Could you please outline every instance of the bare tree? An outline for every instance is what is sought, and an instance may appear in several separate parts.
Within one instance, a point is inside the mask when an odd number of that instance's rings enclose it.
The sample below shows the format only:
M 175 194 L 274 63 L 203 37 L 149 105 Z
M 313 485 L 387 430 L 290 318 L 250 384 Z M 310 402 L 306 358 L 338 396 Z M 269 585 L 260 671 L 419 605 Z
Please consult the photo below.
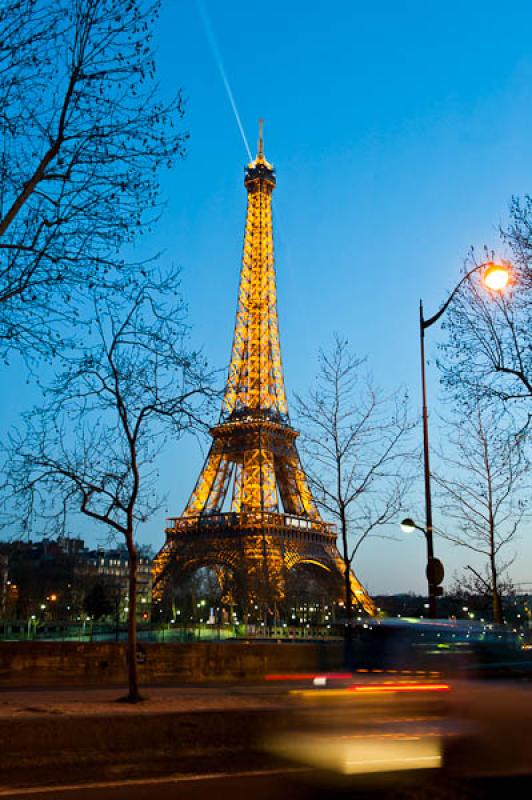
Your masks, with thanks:
M 454 575 L 454 582 L 447 593 L 447 598 L 454 600 L 462 606 L 466 602 L 468 610 L 481 612 L 483 614 L 493 613 L 493 596 L 491 576 L 487 564 L 483 569 L 479 570 L 467 564 L 462 574 Z M 500 605 L 502 610 L 502 599 L 515 597 L 516 587 L 509 576 L 499 572 L 497 579 L 497 587 L 500 600 Z
M 173 158 L 183 154 L 186 136 L 172 127 L 184 111 L 180 94 L 165 105 L 158 97 L 151 33 L 161 0 L 5 0 L 0 8 L 0 325 L 0 352 L 4 355 L 15 347 L 27 357 L 57 351 L 68 327 L 84 312 L 86 289 L 135 285 L 140 265 L 126 264 L 118 251 L 150 226 L 157 213 L 159 166 L 170 166 Z
M 474 406 L 478 400 L 492 402 L 523 417 L 526 423 L 530 418 L 532 394 L 532 348 L 530 332 L 532 328 L 532 241 L 530 231 L 532 207 L 529 199 L 524 209 L 516 200 L 512 210 L 512 225 L 502 234 L 513 250 L 511 283 L 504 292 L 494 292 L 486 288 L 479 274 L 472 275 L 450 306 L 444 326 L 448 332 L 448 340 L 442 347 L 444 356 L 440 361 L 444 382 L 463 403 Z M 465 270 L 475 265 L 475 257 L 472 253 L 465 266 Z
M 493 617 L 496 622 L 502 623 L 501 576 L 512 562 L 512 558 L 502 561 L 502 552 L 517 535 L 527 507 L 526 485 L 529 466 L 524 452 L 525 435 L 514 435 L 503 423 L 500 416 L 477 403 L 473 413 L 447 422 L 445 429 L 445 453 L 439 455 L 441 468 L 432 475 L 442 491 L 442 511 L 445 516 L 445 530 L 439 533 L 450 541 L 479 555 L 486 561 L 484 573 L 469 565 L 468 570 L 474 577 L 476 586 L 482 585 L 492 598 Z
M 408 419 L 407 398 L 397 393 L 387 395 L 375 386 L 367 373 L 363 371 L 364 360 L 356 357 L 350 352 L 347 340 L 336 336 L 330 353 L 321 352 L 315 386 L 305 397 L 296 396 L 296 409 L 303 435 L 302 447 L 305 453 L 309 479 L 317 501 L 322 510 L 339 524 L 344 565 L 345 601 L 347 621 L 352 619 L 352 596 L 350 573 L 353 561 L 363 542 L 397 517 L 411 482 L 411 453 L 407 436 L 413 425 Z
M 174 275 L 156 284 L 146 281 L 132 301 L 95 297 L 93 303 L 94 326 L 93 341 L 64 361 L 66 365 L 49 389 L 46 404 L 27 414 L 25 431 L 12 435 L 7 461 L 8 496 L 5 505 L 15 519 L 22 519 L 34 527 L 41 518 L 50 529 L 50 518 L 64 523 L 71 513 L 80 513 L 105 526 L 110 533 L 124 538 L 129 557 L 129 595 L 128 650 L 129 702 L 139 700 L 136 660 L 137 547 L 134 532 L 160 505 L 156 492 L 157 477 L 155 459 L 170 434 L 179 435 L 200 425 L 210 393 L 206 367 L 201 355 L 189 349 L 182 309 Z

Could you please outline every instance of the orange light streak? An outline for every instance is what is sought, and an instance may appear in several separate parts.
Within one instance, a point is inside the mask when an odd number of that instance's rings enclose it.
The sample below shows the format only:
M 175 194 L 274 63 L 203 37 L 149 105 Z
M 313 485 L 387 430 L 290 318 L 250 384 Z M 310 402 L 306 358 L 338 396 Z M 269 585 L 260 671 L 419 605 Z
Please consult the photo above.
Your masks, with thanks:
M 450 691 L 449 685 L 445 684 L 414 684 L 388 683 L 387 684 L 355 685 L 348 687 L 348 691 L 367 694 L 379 694 L 401 692 L 429 692 Z

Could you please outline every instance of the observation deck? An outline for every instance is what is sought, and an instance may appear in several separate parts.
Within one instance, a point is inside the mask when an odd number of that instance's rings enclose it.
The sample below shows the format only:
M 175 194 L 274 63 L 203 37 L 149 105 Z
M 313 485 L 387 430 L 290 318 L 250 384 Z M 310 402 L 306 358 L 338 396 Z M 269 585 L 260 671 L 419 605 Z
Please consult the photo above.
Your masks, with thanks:
M 295 536 L 307 542 L 326 542 L 332 545 L 337 539 L 335 526 L 320 519 L 313 520 L 305 517 L 276 512 L 227 512 L 225 513 L 201 514 L 168 518 L 168 524 L 165 531 L 168 539 L 181 534 L 200 533 L 222 535 L 234 535 L 243 531 L 277 533 L 291 538 Z

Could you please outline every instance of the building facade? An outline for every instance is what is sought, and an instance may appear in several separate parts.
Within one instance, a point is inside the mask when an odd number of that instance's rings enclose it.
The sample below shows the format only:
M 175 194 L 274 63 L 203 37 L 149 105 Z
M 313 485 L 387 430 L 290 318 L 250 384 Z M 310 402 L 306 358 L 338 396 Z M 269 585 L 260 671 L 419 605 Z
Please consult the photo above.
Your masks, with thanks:
M 129 583 L 128 556 L 126 547 L 104 548 L 88 548 L 82 538 L 62 536 L 56 539 L 46 538 L 37 541 L 22 540 L 0 543 L 0 614 L 3 619 L 68 620 L 74 621 L 87 618 L 87 609 L 91 593 L 105 599 L 109 617 L 125 619 L 128 608 L 128 587 Z M 138 565 L 138 585 L 137 598 L 139 619 L 147 621 L 151 616 L 152 559 L 148 553 L 141 550 Z

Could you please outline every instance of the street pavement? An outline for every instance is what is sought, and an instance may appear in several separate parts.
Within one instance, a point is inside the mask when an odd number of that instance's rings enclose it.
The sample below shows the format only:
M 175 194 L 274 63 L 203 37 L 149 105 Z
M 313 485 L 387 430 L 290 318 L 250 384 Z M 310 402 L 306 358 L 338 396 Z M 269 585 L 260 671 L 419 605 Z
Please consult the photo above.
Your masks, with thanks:
M 146 701 L 135 705 L 117 702 L 123 691 L 116 689 L 48 688 L 0 691 L 0 786 L 6 787 L 8 798 L 18 786 L 35 787 L 86 782 L 146 776 L 161 776 L 180 770 L 181 774 L 263 768 L 252 751 L 255 739 L 265 725 L 273 725 L 286 703 L 286 689 L 264 683 L 256 687 L 239 685 L 164 687 L 145 688 Z
M 125 692 L 124 688 L 64 687 L 28 687 L 15 689 L 3 688 L 0 693 L 0 718 L 49 714 L 54 715 L 98 715 L 109 713 L 115 715 L 168 712 L 185 712 L 279 707 L 286 697 L 287 686 L 263 682 L 259 684 L 224 684 L 212 685 L 152 686 L 140 688 L 146 701 L 137 704 L 121 703 L 116 702 Z
M 258 770 L 234 773 L 176 776 L 163 778 L 143 779 L 136 781 L 115 781 L 87 783 L 76 787 L 49 786 L 15 790 L 11 789 L 0 790 L 0 798 L 12 798 L 16 800 L 78 800 L 157 800 L 163 797 L 167 800 L 174 798 L 196 800 L 216 797 L 216 800 L 237 800 L 252 797 L 256 800 L 264 800 L 290 798 L 290 800 L 305 800 L 316 795 L 309 781 L 295 780 L 296 775 L 294 770 Z M 298 775 L 302 772 L 297 770 Z
M 320 800 L 399 800 L 488 800 L 504 798 L 512 800 L 530 796 L 531 788 L 530 779 L 521 777 L 472 782 L 447 780 L 438 775 L 427 781 L 409 784 L 391 783 L 373 787 L 324 783 L 318 773 L 306 770 L 279 769 L 247 771 L 234 773 L 176 776 L 135 781 L 96 782 L 75 787 L 51 786 L 26 790 L 0 790 L 0 797 L 15 800 L 144 800 L 226 800 Z
M 0 695 L 0 726 L 3 787 L 0 798 L 58 800 L 134 800 L 208 798 L 299 800 L 376 797 L 388 800 L 478 800 L 489 797 L 519 798 L 532 795 L 529 778 L 497 777 L 519 757 L 527 766 L 532 738 L 531 687 L 469 683 L 452 687 L 452 704 L 478 728 L 475 741 L 482 742 L 481 764 L 493 767 L 496 775 L 486 783 L 448 782 L 443 771 L 433 772 L 412 786 L 382 786 L 368 794 L 368 787 L 323 783 L 321 774 L 307 768 L 288 769 L 283 762 L 258 751 L 257 744 L 268 724 L 270 736 L 296 698 L 288 694 L 289 686 L 280 682 L 265 682 L 260 685 L 236 685 L 169 687 L 150 687 L 147 702 L 132 706 L 115 702 L 121 693 L 114 689 L 61 689 L 4 691 Z M 411 708 L 391 705 L 399 724 L 412 721 Z M 296 738 L 308 728 L 307 715 L 293 731 Z M 423 695 L 413 694 L 416 704 L 418 719 Z M 336 731 L 334 725 L 323 730 L 324 740 Z M 374 719 L 366 713 L 360 718 L 373 725 Z M 27 745 L 22 733 L 17 740 L 16 730 L 28 734 Z M 469 748 L 466 762 L 477 753 Z M 313 682 L 306 679 L 300 683 L 308 688 Z M 350 704 L 345 707 L 349 720 L 352 712 Z M 446 693 L 440 696 L 447 705 Z

